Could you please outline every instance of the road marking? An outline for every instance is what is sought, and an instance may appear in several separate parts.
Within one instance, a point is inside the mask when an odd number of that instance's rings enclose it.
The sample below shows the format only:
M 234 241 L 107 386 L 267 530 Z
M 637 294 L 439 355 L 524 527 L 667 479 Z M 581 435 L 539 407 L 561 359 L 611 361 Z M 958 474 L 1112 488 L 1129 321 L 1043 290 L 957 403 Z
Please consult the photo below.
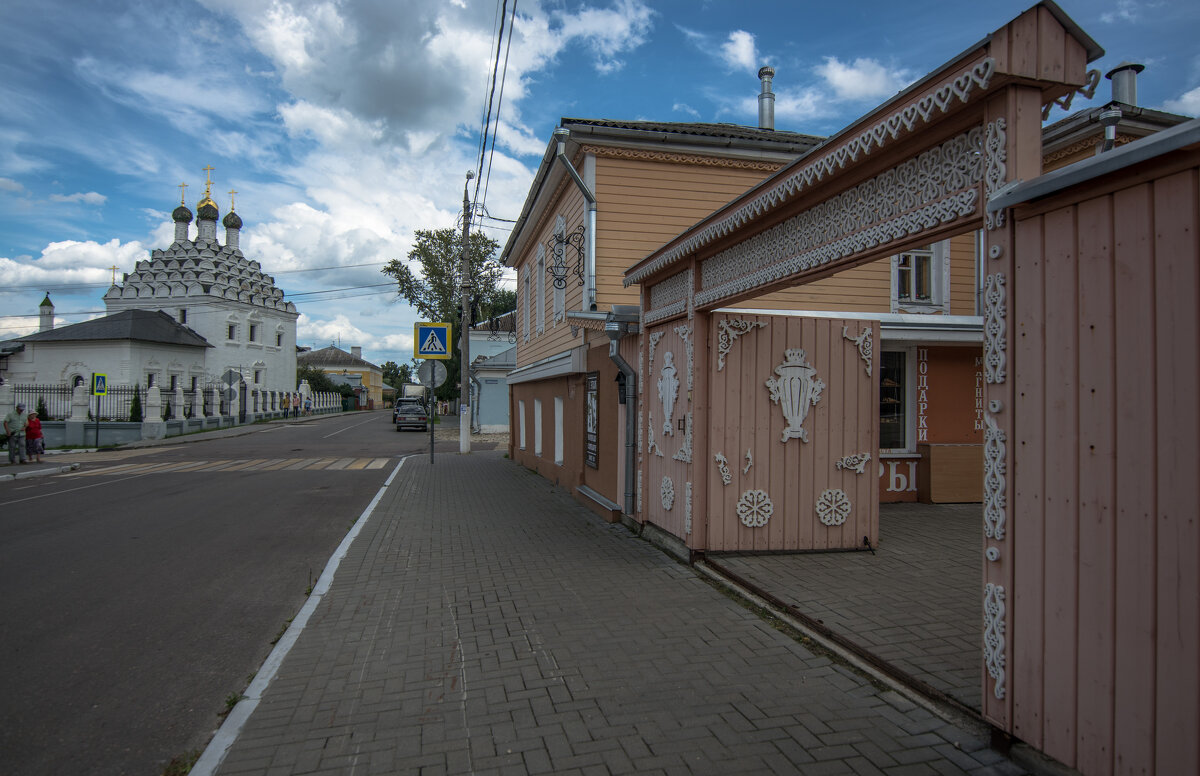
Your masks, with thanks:
M 385 468 L 394 458 L 290 458 L 286 459 L 237 459 L 214 461 L 177 461 L 154 463 L 147 462 L 126 464 L 92 470 L 81 470 L 62 475 L 68 477 L 135 474 L 139 476 L 147 474 L 188 473 L 295 471 L 306 470 L 346 471 L 376 470 Z
M 350 429 L 355 428 L 369 422 L 373 422 L 376 418 L 370 417 L 367 419 L 355 424 L 342 428 L 321 438 L 329 438 Z

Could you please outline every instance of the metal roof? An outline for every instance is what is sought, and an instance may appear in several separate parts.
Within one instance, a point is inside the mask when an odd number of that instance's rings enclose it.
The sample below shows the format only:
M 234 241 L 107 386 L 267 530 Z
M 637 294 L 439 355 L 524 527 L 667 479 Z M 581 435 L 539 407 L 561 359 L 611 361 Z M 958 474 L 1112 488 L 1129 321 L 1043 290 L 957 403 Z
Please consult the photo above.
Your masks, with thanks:
M 66 342 L 112 340 L 129 340 L 196 347 L 214 347 L 209 342 L 190 328 L 179 323 L 167 313 L 138 309 L 131 309 L 76 324 L 59 327 L 18 338 L 13 342 Z

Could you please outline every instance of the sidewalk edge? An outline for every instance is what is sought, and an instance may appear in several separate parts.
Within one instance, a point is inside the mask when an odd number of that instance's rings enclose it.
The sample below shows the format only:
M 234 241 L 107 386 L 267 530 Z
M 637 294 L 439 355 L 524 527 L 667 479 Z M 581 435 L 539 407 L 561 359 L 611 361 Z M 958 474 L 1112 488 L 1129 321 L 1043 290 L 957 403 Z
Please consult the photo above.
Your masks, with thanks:
M 210 776 L 215 773 L 238 738 L 246 723 L 257 707 L 287 655 L 332 584 L 333 578 L 346 554 L 408 458 L 413 456 L 404 456 L 400 461 L 334 552 L 305 603 L 290 624 L 262 665 L 240 700 L 228 715 L 190 771 L 190 776 Z

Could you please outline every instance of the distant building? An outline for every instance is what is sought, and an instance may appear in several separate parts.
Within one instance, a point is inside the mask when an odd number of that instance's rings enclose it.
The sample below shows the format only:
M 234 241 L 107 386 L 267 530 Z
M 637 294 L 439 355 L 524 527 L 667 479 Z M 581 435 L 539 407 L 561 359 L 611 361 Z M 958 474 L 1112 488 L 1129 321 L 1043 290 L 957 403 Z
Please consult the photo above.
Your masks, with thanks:
M 365 405 L 360 401 L 360 406 L 365 409 L 373 409 L 383 406 L 383 381 L 381 368 L 361 358 L 361 347 L 354 346 L 349 353 L 335 346 L 331 345 L 323 349 L 301 352 L 296 357 L 297 367 L 306 366 L 314 367 L 331 376 L 346 377 L 353 375 L 359 376 L 362 385 L 366 390 Z

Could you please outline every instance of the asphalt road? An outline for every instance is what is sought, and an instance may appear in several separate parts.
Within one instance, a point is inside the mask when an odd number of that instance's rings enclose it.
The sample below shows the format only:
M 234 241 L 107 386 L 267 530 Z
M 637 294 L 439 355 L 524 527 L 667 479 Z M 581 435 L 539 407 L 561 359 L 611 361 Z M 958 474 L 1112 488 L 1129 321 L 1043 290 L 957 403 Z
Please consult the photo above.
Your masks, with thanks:
M 85 463 L 73 474 L 0 483 L 0 772 L 4 774 L 159 774 L 173 758 L 204 747 L 219 724 L 228 698 L 244 689 L 348 530 L 404 455 L 428 452 L 428 435 L 395 432 L 388 411 L 333 416 L 303 423 L 268 423 L 248 435 L 123 452 L 72 456 Z M 438 454 L 457 452 L 457 444 L 438 442 Z

